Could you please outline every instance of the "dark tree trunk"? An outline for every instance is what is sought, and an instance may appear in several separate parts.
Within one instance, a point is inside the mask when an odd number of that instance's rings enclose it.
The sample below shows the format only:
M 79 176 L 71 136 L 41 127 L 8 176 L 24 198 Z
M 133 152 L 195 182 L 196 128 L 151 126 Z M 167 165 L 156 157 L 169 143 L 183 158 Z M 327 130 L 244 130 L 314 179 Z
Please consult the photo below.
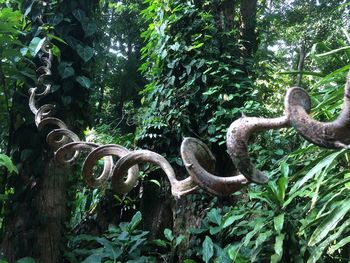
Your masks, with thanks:
M 65 231 L 65 227 L 64 223 L 67 222 L 68 209 L 67 208 L 67 187 L 68 189 L 67 178 L 71 170 L 59 166 L 51 159 L 45 169 L 45 172 L 42 184 L 42 189 L 38 194 L 37 205 L 39 208 L 39 213 L 45 218 L 38 232 L 38 238 L 37 242 L 39 247 L 46 248 L 40 250 L 40 254 L 38 258 L 38 262 L 62 262 L 62 253 L 61 249 L 63 248 L 64 240 L 63 234 Z
M 68 170 L 55 165 L 50 156 L 46 155 L 44 159 L 38 160 L 47 163 L 40 180 L 35 181 L 23 174 L 19 175 L 23 178 L 22 182 L 26 187 L 13 203 L 17 208 L 12 210 L 11 214 L 7 216 L 5 222 L 6 228 L 1 246 L 2 252 L 9 262 L 13 262 L 23 257 L 33 257 L 39 262 L 49 262 L 51 263 L 62 262 L 62 247 L 63 235 L 65 228 L 64 224 L 67 219 L 67 195 L 66 191 L 67 187 L 67 178 Z
M 302 72 L 304 68 L 305 58 L 306 58 L 305 45 L 303 44 L 301 44 L 299 50 L 299 56 L 297 69 L 298 73 L 296 79 L 296 81 L 295 86 L 300 87 L 301 87 L 302 81 Z
M 39 132 L 34 123 L 34 115 L 29 110 L 28 97 L 22 95 L 29 93 L 26 86 L 16 94 L 13 104 L 16 113 L 24 120 L 22 124 L 14 126 L 13 145 L 13 159 L 19 168 L 20 174 L 12 176 L 7 180 L 7 186 L 13 189 L 14 193 L 7 202 L 5 218 L 3 224 L 3 231 L 1 247 L 2 254 L 11 262 L 23 257 L 33 257 L 40 263 L 54 263 L 63 262 L 62 250 L 65 246 L 64 236 L 68 213 L 68 203 L 67 192 L 69 188 L 67 178 L 70 173 L 69 169 L 56 166 L 53 161 L 53 152 L 49 150 L 45 140 L 46 136 L 45 131 Z M 72 124 L 77 126 L 75 133 L 82 126 L 85 121 L 83 114 L 87 108 L 82 109 L 77 105 L 84 105 L 87 100 L 87 91 L 73 79 L 62 79 L 57 70 L 58 61 L 54 60 L 52 64 L 52 82 L 59 84 L 61 88 L 42 99 L 54 101 L 59 107 L 58 117 L 64 115 L 64 122 L 69 123 L 66 118 L 70 118 Z M 76 8 L 83 9 L 90 16 L 97 1 L 64 1 L 54 4 L 55 10 L 47 10 L 43 9 L 42 1 L 33 3 L 32 9 L 35 14 L 30 13 L 28 17 L 32 16 L 33 38 L 40 23 L 36 20 L 38 13 L 43 13 L 43 18 L 45 22 L 47 13 L 56 13 L 69 18 L 66 22 L 72 21 L 69 26 L 63 23 L 56 25 L 54 34 L 66 40 L 66 37 L 74 37 L 86 45 L 91 44 L 92 39 L 85 39 L 83 29 L 71 12 Z M 77 53 L 75 49 L 59 42 L 53 43 L 61 49 L 61 61 L 74 61 L 76 75 L 89 76 L 89 69 Z M 70 110 L 64 108 L 60 101 L 62 97 L 71 98 Z M 64 29 L 70 26 L 71 30 L 57 30 L 60 26 Z M 29 5 L 31 1 L 24 2 Z M 72 89 L 64 89 L 69 86 Z
M 247 57 L 251 57 L 255 52 L 257 49 L 258 45 L 257 41 L 256 24 L 257 2 L 257 0 L 242 0 L 241 3 L 240 9 L 241 21 L 241 26 L 240 30 L 241 34 L 241 38 L 244 42 L 243 41 L 243 45 L 245 48 L 245 53 Z

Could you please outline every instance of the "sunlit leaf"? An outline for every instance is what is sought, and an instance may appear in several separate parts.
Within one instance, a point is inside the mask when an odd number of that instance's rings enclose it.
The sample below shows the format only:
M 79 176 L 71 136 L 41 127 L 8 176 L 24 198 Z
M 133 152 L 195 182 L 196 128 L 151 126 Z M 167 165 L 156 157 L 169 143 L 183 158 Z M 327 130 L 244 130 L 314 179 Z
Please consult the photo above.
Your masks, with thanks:
M 13 164 L 12 160 L 8 156 L 4 154 L 0 154 L 0 167 L 2 166 L 6 167 L 6 168 L 10 173 L 13 172 L 18 173 L 17 167 Z
M 202 249 L 202 258 L 204 262 L 208 263 L 211 258 L 213 257 L 214 253 L 214 246 L 212 240 L 209 236 L 206 236 L 204 242 L 203 240 Z
M 308 243 L 309 246 L 313 246 L 318 243 L 325 237 L 326 237 L 329 232 L 333 230 L 349 211 L 350 209 L 350 199 L 345 199 L 344 201 L 337 205 L 334 209 L 320 224 L 312 234 Z

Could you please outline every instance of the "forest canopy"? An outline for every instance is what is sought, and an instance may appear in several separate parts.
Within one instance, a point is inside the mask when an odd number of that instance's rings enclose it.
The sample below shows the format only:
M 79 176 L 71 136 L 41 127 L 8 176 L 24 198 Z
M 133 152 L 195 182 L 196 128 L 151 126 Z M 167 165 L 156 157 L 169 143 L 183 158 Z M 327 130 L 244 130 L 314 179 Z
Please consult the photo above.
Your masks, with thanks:
M 0 0 L 0 262 L 85 262 L 182 262 L 187 263 L 212 262 L 350 262 L 350 185 L 349 116 L 350 68 L 350 2 L 345 0 L 275 0 L 114 0 Z M 238 142 L 235 126 L 240 121 L 255 121 L 255 117 L 270 119 L 287 115 L 280 129 L 254 128 L 239 138 L 243 146 L 232 149 L 229 141 Z M 206 176 L 215 174 L 220 182 L 194 180 L 198 166 L 185 161 L 198 158 Z M 320 123 L 340 124 L 338 115 L 344 116 L 345 128 L 334 131 L 318 129 Z M 304 111 L 302 120 L 315 126 L 300 126 L 295 114 Z M 289 99 L 291 86 L 302 92 Z M 201 147 L 201 151 L 190 154 L 193 145 Z M 239 179 L 239 183 L 228 186 L 227 182 Z M 117 178 L 118 168 L 124 172 Z

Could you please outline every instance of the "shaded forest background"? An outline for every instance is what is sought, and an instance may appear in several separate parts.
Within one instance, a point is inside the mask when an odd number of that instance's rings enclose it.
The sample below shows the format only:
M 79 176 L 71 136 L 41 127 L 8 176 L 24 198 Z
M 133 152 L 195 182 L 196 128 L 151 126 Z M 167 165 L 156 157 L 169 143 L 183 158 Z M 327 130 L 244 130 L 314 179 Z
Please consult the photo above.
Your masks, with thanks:
M 312 115 L 319 120 L 328 121 L 336 117 L 341 106 L 347 73 L 350 68 L 350 2 L 343 0 L 322 1 L 220 0 L 163 1 L 159 0 L 85 1 L 79 0 L 39 1 L 0 0 L 0 182 L 1 262 L 281 262 L 348 262 L 350 255 L 350 192 L 349 150 L 332 151 L 319 148 L 307 142 L 290 129 L 265 132 L 254 136 L 250 151 L 257 166 L 271 179 L 267 185 L 253 185 L 228 197 L 215 197 L 201 190 L 179 199 L 172 198 L 168 181 L 159 169 L 147 164 L 142 167 L 138 184 L 128 195 L 115 195 L 109 185 L 96 189 L 87 188 L 81 177 L 82 161 L 72 167 L 63 167 L 55 164 L 52 151 L 44 140 L 48 131 L 38 131 L 28 104 L 28 90 L 36 85 L 41 46 L 49 39 L 54 56 L 52 68 L 52 92 L 40 102 L 58 105 L 58 116 L 69 124 L 69 128 L 88 141 L 103 144 L 119 144 L 130 149 L 150 149 L 163 155 L 173 166 L 179 177 L 187 175 L 179 153 L 182 139 L 189 136 L 198 138 L 209 145 L 216 159 L 216 175 L 231 176 L 235 170 L 226 152 L 225 135 L 230 124 L 242 115 L 272 117 L 282 114 L 284 93 L 291 86 L 301 86 L 310 93 L 313 105 Z

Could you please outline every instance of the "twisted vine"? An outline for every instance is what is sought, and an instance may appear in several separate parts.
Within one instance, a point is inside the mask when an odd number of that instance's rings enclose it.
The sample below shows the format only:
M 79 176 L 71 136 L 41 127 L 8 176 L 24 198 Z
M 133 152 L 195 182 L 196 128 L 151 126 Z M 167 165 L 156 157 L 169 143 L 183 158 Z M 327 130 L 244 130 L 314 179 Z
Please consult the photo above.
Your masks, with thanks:
M 292 127 L 308 141 L 322 147 L 334 149 L 347 147 L 350 142 L 350 71 L 347 77 L 342 111 L 336 120 L 332 122 L 324 123 L 315 120 L 308 115 L 311 108 L 311 101 L 307 92 L 300 88 L 292 88 L 287 91 L 284 102 L 284 112 L 283 116 L 275 118 L 242 117 L 233 122 L 227 130 L 227 150 L 233 162 L 240 174 L 229 177 L 222 177 L 214 175 L 215 165 L 215 158 L 207 146 L 197 138 L 184 138 L 181 147 L 181 156 L 189 176 L 182 180 L 177 179 L 174 171 L 169 162 L 162 156 L 154 152 L 146 150 L 139 150 L 131 151 L 119 145 L 101 145 L 83 141 L 61 120 L 55 117 L 56 106 L 52 104 L 44 104 L 38 108 L 39 100 L 51 92 L 51 86 L 49 79 L 51 75 L 52 55 L 50 45 L 47 41 L 41 49 L 41 65 L 37 70 L 38 75 L 37 86 L 29 90 L 29 106 L 35 117 L 35 122 L 39 130 L 49 125 L 58 127 L 48 133 L 46 140 L 55 152 L 55 159 L 59 164 L 70 165 L 76 161 L 82 152 L 89 152 L 84 162 L 82 172 L 85 183 L 91 187 L 98 187 L 111 178 L 113 190 L 117 193 L 124 194 L 129 192 L 138 182 L 139 169 L 138 164 L 146 162 L 154 164 L 162 169 L 170 182 L 172 194 L 177 197 L 191 193 L 199 187 L 212 194 L 222 196 L 229 195 L 252 183 L 264 184 L 268 181 L 267 177 L 253 165 L 248 150 L 249 140 L 252 134 L 264 130 Z M 104 159 L 104 168 L 100 175 L 96 176 L 93 171 L 95 165 L 99 159 Z M 117 157 L 118 161 L 114 164 L 113 157 Z

